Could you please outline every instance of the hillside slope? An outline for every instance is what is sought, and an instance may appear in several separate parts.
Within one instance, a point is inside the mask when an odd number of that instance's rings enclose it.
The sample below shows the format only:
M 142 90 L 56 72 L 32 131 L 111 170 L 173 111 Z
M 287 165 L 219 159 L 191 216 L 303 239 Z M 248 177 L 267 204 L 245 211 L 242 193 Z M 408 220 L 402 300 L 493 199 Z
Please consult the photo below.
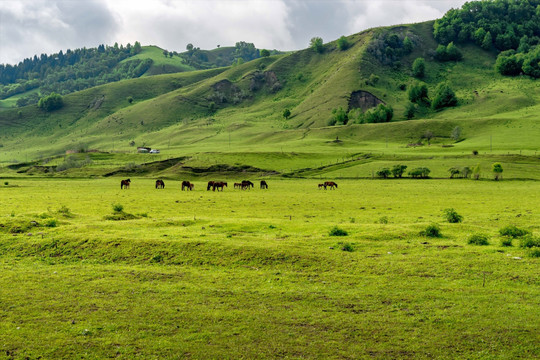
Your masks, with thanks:
M 325 44 L 323 53 L 319 53 L 310 48 L 292 53 L 261 58 L 236 66 L 196 72 L 169 74 L 122 81 L 67 95 L 62 109 L 47 113 L 32 106 L 0 113 L 2 161 L 33 159 L 62 153 L 67 149 L 80 147 L 131 152 L 139 145 L 166 148 L 170 157 L 189 153 L 234 151 L 297 151 L 351 153 L 388 146 L 389 141 L 400 153 L 406 144 L 419 142 L 426 131 L 434 133 L 435 141 L 453 143 L 465 152 L 473 148 L 486 148 L 487 135 L 500 137 L 505 149 L 536 149 L 535 136 L 540 135 L 536 119 L 540 101 L 540 89 L 535 81 L 526 77 L 510 78 L 497 74 L 494 69 L 496 53 L 471 45 L 462 45 L 463 61 L 441 62 L 434 60 L 433 53 L 437 45 L 432 35 L 433 22 L 417 24 L 373 29 L 347 37 L 348 48 L 342 51 L 336 41 Z M 411 65 L 418 56 L 426 59 L 426 71 L 423 79 L 431 95 L 439 83 L 448 81 L 459 99 L 458 106 L 440 111 L 418 110 L 414 119 L 406 121 L 405 110 L 409 102 L 407 91 L 417 80 L 411 76 Z M 391 124 L 356 124 L 351 119 L 347 125 L 327 126 L 337 108 L 367 110 L 372 103 L 383 103 L 393 108 L 394 116 Z M 394 34 L 398 37 L 412 39 L 413 46 L 410 52 L 394 58 L 390 66 L 377 57 L 377 44 Z M 457 144 L 450 139 L 450 132 L 457 126 L 463 129 L 464 136 Z M 347 141 L 343 143 L 330 142 L 337 138 Z M 286 118 L 282 115 L 287 108 L 291 115 Z

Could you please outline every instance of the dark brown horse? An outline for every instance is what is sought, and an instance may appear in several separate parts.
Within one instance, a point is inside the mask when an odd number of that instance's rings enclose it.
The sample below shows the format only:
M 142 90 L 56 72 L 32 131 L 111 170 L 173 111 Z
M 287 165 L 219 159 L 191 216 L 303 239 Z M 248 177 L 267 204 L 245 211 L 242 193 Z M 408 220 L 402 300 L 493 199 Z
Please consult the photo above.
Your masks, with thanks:
M 234 188 L 237 189 L 235 188 L 241 189 L 242 185 L 241 183 L 234 183 Z
M 337 183 L 336 183 L 332 181 L 326 181 L 324 184 L 325 190 L 328 187 L 330 187 L 330 189 L 334 189 L 335 187 L 337 190 L 338 186 Z
M 261 180 L 260 183 L 260 189 L 268 189 L 268 185 L 265 180 Z
M 226 188 L 227 186 L 227 182 L 213 182 L 212 190 L 215 191 L 217 189 L 219 192 L 221 188 L 221 191 L 223 191 L 225 186 Z
M 127 180 L 121 180 L 121 189 L 129 189 L 130 184 L 131 180 L 129 179 L 125 179 Z
M 215 181 L 209 181 L 207 185 L 207 191 L 208 191 L 212 188 L 213 188 Z
M 248 189 L 248 190 L 253 187 L 254 187 L 254 185 L 251 181 L 245 180 L 243 180 L 241 184 L 242 191 L 243 190 Z
M 188 181 L 183 181 L 181 186 L 181 190 L 184 191 L 186 188 L 191 191 L 192 190 L 194 185 Z
M 321 189 L 322 188 L 326 189 L 326 186 L 323 184 L 318 184 L 318 188 Z
M 165 185 L 163 180 L 159 179 L 157 180 L 156 181 L 155 188 L 158 189 L 164 189 Z

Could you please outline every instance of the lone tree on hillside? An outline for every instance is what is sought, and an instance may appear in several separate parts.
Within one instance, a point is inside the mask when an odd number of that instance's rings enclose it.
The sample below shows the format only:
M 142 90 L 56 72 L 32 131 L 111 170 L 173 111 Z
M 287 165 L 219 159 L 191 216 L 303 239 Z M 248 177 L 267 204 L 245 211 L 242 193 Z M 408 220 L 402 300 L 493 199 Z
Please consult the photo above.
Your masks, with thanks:
M 283 114 L 282 114 L 285 119 L 287 120 L 291 115 L 291 111 L 289 109 L 285 109 L 283 112 Z
M 429 106 L 430 102 L 428 95 L 428 89 L 426 84 L 422 82 L 416 81 L 409 89 L 408 94 L 409 100 L 413 103 L 415 103 Z
M 428 145 L 430 145 L 430 142 L 431 140 L 434 136 L 433 132 L 429 130 L 428 130 L 423 134 L 423 138 L 424 138 L 428 141 Z
M 341 36 L 337 41 L 337 45 L 338 49 L 343 51 L 348 49 L 350 46 L 350 45 L 346 37 L 345 36 Z
M 38 103 L 38 107 L 44 110 L 49 112 L 52 111 L 62 108 L 64 104 L 62 96 L 54 92 L 51 93 L 51 94 L 47 96 L 40 99 Z
M 435 94 L 432 105 L 434 109 L 438 110 L 447 107 L 452 107 L 457 105 L 458 100 L 454 92 L 447 83 L 440 83 L 435 90 Z
M 323 40 L 322 38 L 318 37 L 313 37 L 310 41 L 310 47 L 318 53 L 322 53 L 324 51 Z
M 424 58 L 416 58 L 412 65 L 412 75 L 417 78 L 423 78 L 425 75 L 425 62 Z
M 266 49 L 262 49 L 260 52 L 261 57 L 266 57 L 270 56 L 270 51 Z
M 502 179 L 502 175 L 503 171 L 502 165 L 499 163 L 494 163 L 492 166 L 492 170 L 494 174 L 494 180 L 498 181 L 498 180 Z

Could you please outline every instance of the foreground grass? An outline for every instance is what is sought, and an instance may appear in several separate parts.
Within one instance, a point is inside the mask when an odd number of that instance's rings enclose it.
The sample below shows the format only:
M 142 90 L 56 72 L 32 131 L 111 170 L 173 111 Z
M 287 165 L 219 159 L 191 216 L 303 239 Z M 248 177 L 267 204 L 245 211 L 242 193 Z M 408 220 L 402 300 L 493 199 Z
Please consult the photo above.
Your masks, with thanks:
M 165 190 L 155 190 L 151 179 L 134 179 L 130 190 L 121 191 L 117 179 L 95 180 L 14 180 L 13 187 L 0 188 L 0 273 L 1 293 L 0 351 L 8 358 L 256 358 L 538 358 L 539 293 L 538 260 L 516 245 L 501 248 L 498 230 L 511 223 L 538 236 L 540 221 L 532 194 L 539 191 L 537 182 L 415 181 L 339 181 L 339 190 L 318 190 L 315 180 L 269 181 L 270 190 L 234 191 L 232 184 L 222 193 L 206 192 L 203 182 L 197 182 L 193 192 L 180 192 L 180 182 L 167 181 Z M 123 204 L 125 212 L 136 215 L 137 219 L 122 221 L 103 220 L 113 212 L 112 204 Z M 417 234 L 432 222 L 441 225 L 442 238 L 427 238 Z M 474 233 L 486 233 L 491 240 L 488 246 L 468 246 L 467 237 Z M 465 218 L 460 224 L 445 223 L 441 212 L 452 207 Z M 348 237 L 330 237 L 329 231 L 336 226 L 347 231 Z M 345 244 L 354 251 L 341 251 Z

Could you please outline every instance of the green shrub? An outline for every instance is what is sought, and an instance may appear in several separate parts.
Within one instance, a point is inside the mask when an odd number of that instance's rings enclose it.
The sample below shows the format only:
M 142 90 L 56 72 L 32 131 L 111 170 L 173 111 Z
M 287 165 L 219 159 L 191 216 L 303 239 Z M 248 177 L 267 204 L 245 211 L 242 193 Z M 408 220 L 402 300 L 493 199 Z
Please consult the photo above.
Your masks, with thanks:
M 436 86 L 434 98 L 432 103 L 432 107 L 437 110 L 447 107 L 452 107 L 457 105 L 458 100 L 454 92 L 447 83 L 441 83 Z
M 347 50 L 350 46 L 350 45 L 346 37 L 345 36 L 341 36 L 337 41 L 337 45 L 338 49 L 342 51 Z
M 514 238 L 521 237 L 522 237 L 531 233 L 530 232 L 524 229 L 517 228 L 515 225 L 509 225 L 499 230 L 500 235 L 502 236 L 506 236 Z
M 418 81 L 411 85 L 409 89 L 408 94 L 409 100 L 413 103 L 423 104 L 427 105 L 431 104 L 428 95 L 428 89 L 426 84 Z
M 412 66 L 412 75 L 417 78 L 423 78 L 425 74 L 425 62 L 424 58 L 416 58 L 413 63 Z
M 4 184 L 6 186 L 10 185 L 9 184 L 9 182 L 5 181 Z
M 384 168 L 376 172 L 376 174 L 378 177 L 386 179 L 386 178 L 390 177 L 391 173 L 390 169 L 386 168 Z
M 421 236 L 432 237 L 440 237 L 442 236 L 439 225 L 434 223 L 429 225 L 422 231 L 420 233 Z
M 501 240 L 501 246 L 506 247 L 511 247 L 514 245 L 512 244 L 513 238 L 509 237 L 503 237 Z
M 383 104 L 379 104 L 377 107 L 369 110 L 364 114 L 363 121 L 366 123 L 377 123 L 390 122 L 393 117 L 394 111 L 390 105 L 386 106 Z
M 70 209 L 65 205 L 62 205 L 57 211 L 57 213 L 67 218 L 73 217 L 74 216 Z
M 536 248 L 540 247 L 540 237 L 534 237 L 531 235 L 525 235 L 520 241 L 520 247 L 523 248 Z
M 540 248 L 534 248 L 529 252 L 529 256 L 531 257 L 536 258 L 540 257 Z
M 487 235 L 483 234 L 472 234 L 468 239 L 468 244 L 475 245 L 489 245 L 489 238 Z
M 348 243 L 340 243 L 340 249 L 343 251 L 349 252 L 353 252 L 354 250 L 354 248 L 352 244 L 347 242 Z
M 57 220 L 55 219 L 49 219 L 45 222 L 45 226 L 48 227 L 57 227 Z
M 388 224 L 388 218 L 387 216 L 383 216 L 379 218 L 378 221 L 379 224 Z
M 335 226 L 330 230 L 329 235 L 332 236 L 347 236 L 348 234 L 348 232 L 344 230 L 339 228 L 336 226 Z
M 114 213 L 119 213 L 123 212 L 123 208 L 124 209 L 123 205 L 119 204 L 114 204 L 112 205 Z
M 54 92 L 51 93 L 51 94 L 40 99 L 38 103 L 38 107 L 48 112 L 56 110 L 62 108 L 64 104 L 62 96 Z
M 318 53 L 322 53 L 324 51 L 324 47 L 322 38 L 318 37 L 313 37 L 310 41 L 310 48 L 311 48 Z
M 420 168 L 416 168 L 408 172 L 409 175 L 414 178 L 427 178 L 429 177 L 430 169 L 422 167 Z
M 463 218 L 464 217 L 460 215 L 452 208 L 448 208 L 443 210 L 444 216 L 446 220 L 450 223 L 458 223 L 462 222 Z
M 403 174 L 407 168 L 407 167 L 408 166 L 399 164 L 400 165 L 394 165 L 391 171 L 393 176 L 396 178 L 402 178 Z
M 346 111 L 341 107 L 337 108 L 332 109 L 332 116 L 334 124 L 340 125 L 344 125 L 347 124 L 348 120 L 348 115 Z

